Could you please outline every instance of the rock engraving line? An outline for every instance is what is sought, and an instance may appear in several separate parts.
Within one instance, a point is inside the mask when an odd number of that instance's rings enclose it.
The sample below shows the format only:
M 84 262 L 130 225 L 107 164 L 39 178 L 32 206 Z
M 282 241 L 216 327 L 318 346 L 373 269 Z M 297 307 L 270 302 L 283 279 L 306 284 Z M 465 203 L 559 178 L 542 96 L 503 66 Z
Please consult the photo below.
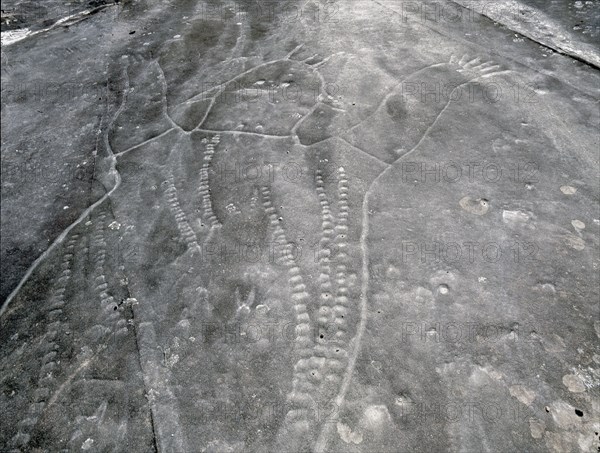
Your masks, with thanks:
M 164 190 L 164 195 L 170 211 L 174 218 L 180 235 L 186 244 L 188 249 L 192 250 L 199 249 L 199 245 L 197 239 L 196 234 L 190 225 L 187 217 L 182 208 L 181 208 L 173 175 L 170 175 L 168 179 L 162 183 Z
M 108 178 L 114 178 L 114 182 L 112 188 L 105 193 L 102 197 L 83 211 L 80 216 L 61 233 L 52 243 L 32 264 L 28 269 L 19 283 L 10 294 L 0 310 L 0 317 L 4 314 L 12 301 L 40 264 L 53 252 L 56 247 L 62 243 L 71 231 L 89 217 L 89 216 L 97 207 L 102 205 L 119 187 L 121 182 L 121 176 L 117 169 L 117 160 L 109 141 L 109 134 L 112 130 L 116 121 L 125 108 L 126 103 L 129 90 L 128 64 L 126 64 L 122 71 L 122 77 L 124 81 L 124 87 L 121 102 L 118 108 L 105 129 L 103 143 L 108 154 L 107 159 L 109 166 L 106 176 Z
M 309 425 L 308 412 L 312 409 L 314 402 L 312 396 L 315 390 L 315 386 L 310 377 L 314 364 L 312 359 L 313 355 L 313 343 L 310 316 L 308 311 L 310 298 L 300 269 L 295 262 L 291 252 L 291 245 L 288 241 L 278 213 L 271 200 L 271 189 L 265 185 L 261 190 L 264 210 L 268 217 L 273 243 L 278 245 L 276 252 L 277 263 L 286 267 L 288 271 L 290 289 L 296 323 L 294 345 L 294 351 L 299 358 L 294 366 L 292 388 L 287 397 L 287 401 L 290 407 L 285 416 L 284 425 L 293 425 L 296 430 L 306 431 L 310 429 Z
M 41 339 L 37 349 L 42 356 L 40 369 L 35 390 L 33 396 L 33 401 L 30 405 L 27 416 L 19 422 L 19 430 L 11 441 L 13 447 L 20 448 L 26 448 L 31 438 L 31 432 L 37 424 L 43 412 L 50 397 L 52 389 L 56 389 L 58 385 L 54 376 L 59 373 L 61 363 L 58 356 L 60 351 L 59 340 L 66 341 L 65 333 L 69 331 L 69 324 L 63 313 L 66 302 L 65 293 L 71 280 L 74 250 L 79 238 L 79 234 L 73 234 L 67 243 L 60 266 L 61 272 L 60 276 L 56 279 L 45 314 L 47 320 L 46 331 Z
M 216 134 L 209 140 L 204 138 L 205 148 L 202 167 L 200 171 L 200 182 L 198 188 L 198 193 L 201 200 L 201 204 L 203 223 L 209 226 L 209 233 L 204 243 L 209 243 L 216 230 L 220 229 L 222 225 L 215 213 L 213 207 L 213 201 L 211 195 L 210 183 L 209 178 L 212 160 L 215 152 L 215 148 L 220 142 L 220 135 Z

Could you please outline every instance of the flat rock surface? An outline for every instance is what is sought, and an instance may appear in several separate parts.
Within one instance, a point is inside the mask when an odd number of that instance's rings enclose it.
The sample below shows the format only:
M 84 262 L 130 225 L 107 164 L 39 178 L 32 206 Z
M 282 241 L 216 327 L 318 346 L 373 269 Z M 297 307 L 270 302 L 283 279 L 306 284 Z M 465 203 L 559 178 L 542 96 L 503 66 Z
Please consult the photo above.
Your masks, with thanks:
M 2 308 L 0 312 L 0 451 L 343 452 L 596 452 L 600 450 L 599 132 L 598 5 L 570 1 L 564 18 L 556 1 L 547 11 L 535 0 L 517 4 L 530 13 L 516 23 L 497 17 L 499 9 L 480 11 L 468 2 L 438 2 L 432 11 L 419 2 L 379 1 L 238 2 L 150 1 L 48 3 L 43 11 L 30 2 L 8 2 L 2 17 Z

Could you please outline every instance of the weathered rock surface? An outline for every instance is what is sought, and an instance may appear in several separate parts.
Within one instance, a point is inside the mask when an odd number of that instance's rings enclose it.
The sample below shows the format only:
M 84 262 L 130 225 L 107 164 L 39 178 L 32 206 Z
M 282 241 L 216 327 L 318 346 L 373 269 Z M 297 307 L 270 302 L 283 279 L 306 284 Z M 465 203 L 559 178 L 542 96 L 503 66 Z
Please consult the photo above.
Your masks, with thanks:
M 535 43 L 539 24 L 522 21 L 519 30 L 452 2 L 438 2 L 436 12 L 414 2 L 379 1 L 337 2 L 134 1 L 57 6 L 69 11 L 30 17 L 28 2 L 9 2 L 2 53 L 2 305 L 0 323 L 0 414 L 0 451 L 116 451 L 231 452 L 596 451 L 600 447 L 599 194 L 599 72 L 593 43 L 562 34 Z M 584 2 L 589 11 L 592 34 L 598 11 Z

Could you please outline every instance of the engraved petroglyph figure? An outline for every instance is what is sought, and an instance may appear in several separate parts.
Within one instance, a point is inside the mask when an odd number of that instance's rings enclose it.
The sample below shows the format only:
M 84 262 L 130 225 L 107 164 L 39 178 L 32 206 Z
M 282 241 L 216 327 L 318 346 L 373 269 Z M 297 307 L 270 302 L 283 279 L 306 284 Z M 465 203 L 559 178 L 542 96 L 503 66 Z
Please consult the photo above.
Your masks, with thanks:
M 259 62 L 245 62 L 246 27 L 242 27 L 228 58 L 218 63 L 226 80 L 217 85 L 177 91 L 176 53 L 184 48 L 178 38 L 150 60 L 136 56 L 124 56 L 117 80 L 122 92 L 104 120 L 97 170 L 107 189 L 106 196 L 73 225 L 74 230 L 93 217 L 90 250 L 94 255 L 93 290 L 101 303 L 97 324 L 90 329 L 100 342 L 104 335 L 129 336 L 126 319 L 119 317 L 119 299 L 112 294 L 104 258 L 106 226 L 116 217 L 139 237 L 139 256 L 131 258 L 126 295 L 140 301 L 131 307 L 140 324 L 141 362 L 154 413 L 173 415 L 165 428 L 160 417 L 153 420 L 162 447 L 184 448 L 188 441 L 178 419 L 191 416 L 197 409 L 177 400 L 169 384 L 191 378 L 175 364 L 166 369 L 157 347 L 172 332 L 185 333 L 188 348 L 202 336 L 197 326 L 204 320 L 230 322 L 253 317 L 264 299 L 266 287 L 282 275 L 287 284 L 280 299 L 294 323 L 293 355 L 287 364 L 291 381 L 278 384 L 285 397 L 285 414 L 271 440 L 277 447 L 325 451 L 335 423 L 326 423 L 314 414 L 330 406 L 339 411 L 344 406 L 364 334 L 370 295 L 369 239 L 369 197 L 380 188 L 380 182 L 400 159 L 416 151 L 447 109 L 456 90 L 471 81 L 499 74 L 499 66 L 474 58 L 452 56 L 449 61 L 427 65 L 398 81 L 367 116 L 334 134 L 313 139 L 309 128 L 317 126 L 322 111 L 345 113 L 338 101 L 330 96 L 322 69 L 341 55 L 316 57 L 301 45 L 294 45 L 281 57 Z M 313 175 L 298 188 L 277 180 L 258 184 L 246 181 L 236 187 L 219 179 L 216 166 L 242 151 L 281 161 L 291 152 Z M 255 281 L 239 282 L 238 275 L 251 266 L 239 261 L 229 270 L 210 263 L 211 250 L 219 250 L 241 233 L 275 247 L 276 264 L 252 275 Z M 283 200 L 294 198 L 296 189 L 318 247 L 312 267 L 291 255 L 288 220 Z M 266 96 L 274 86 L 310 85 L 314 91 L 293 104 L 260 103 L 245 99 L 247 87 Z M 426 103 L 412 88 L 421 85 L 451 84 L 446 98 Z M 37 423 L 33 416 L 15 438 L 15 445 L 25 446 L 28 442 L 27 426 Z M 326 179 L 321 160 L 329 158 L 335 165 L 335 173 Z M 359 177 L 354 160 L 372 166 L 368 177 Z M 107 407 L 100 405 L 93 413 L 102 419 Z M 68 232 L 57 244 L 78 238 Z M 226 209 L 234 201 L 239 210 Z M 171 440 L 170 431 L 178 432 L 177 439 Z M 80 434 L 72 438 L 87 442 Z M 58 287 L 57 297 L 66 292 Z M 170 326 L 163 333 L 158 326 Z M 60 305 L 53 316 L 60 316 Z M 382 137 L 381 130 L 392 131 Z M 135 127 L 145 124 L 143 132 Z

